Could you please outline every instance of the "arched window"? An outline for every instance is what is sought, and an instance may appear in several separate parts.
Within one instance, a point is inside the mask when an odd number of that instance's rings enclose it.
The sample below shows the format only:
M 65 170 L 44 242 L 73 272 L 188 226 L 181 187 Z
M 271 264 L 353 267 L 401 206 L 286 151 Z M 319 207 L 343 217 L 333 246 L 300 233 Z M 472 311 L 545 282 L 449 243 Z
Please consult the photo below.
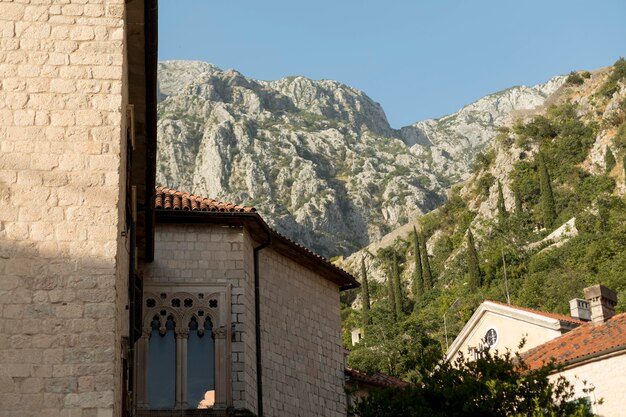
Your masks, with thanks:
M 213 327 L 209 317 L 198 317 L 193 316 L 189 324 L 189 332 L 187 350 L 187 403 L 189 408 L 208 408 L 213 406 L 215 401 L 215 371 L 214 340 L 212 332 Z
M 230 293 L 228 286 L 198 286 L 196 290 L 171 292 L 171 288 L 156 286 L 151 288 L 147 286 L 144 291 L 144 310 L 142 335 L 136 343 L 136 355 L 137 371 L 135 385 L 137 410 L 179 410 L 215 407 L 220 410 L 232 405 L 232 385 L 229 356 L 231 337 L 229 320 L 231 316 L 229 307 Z
M 151 331 L 148 348 L 148 400 L 149 408 L 154 409 L 170 409 L 175 406 L 176 398 L 176 358 L 175 323 L 174 319 L 171 315 L 165 318 L 165 313 L 161 315 L 155 315 L 151 323 Z

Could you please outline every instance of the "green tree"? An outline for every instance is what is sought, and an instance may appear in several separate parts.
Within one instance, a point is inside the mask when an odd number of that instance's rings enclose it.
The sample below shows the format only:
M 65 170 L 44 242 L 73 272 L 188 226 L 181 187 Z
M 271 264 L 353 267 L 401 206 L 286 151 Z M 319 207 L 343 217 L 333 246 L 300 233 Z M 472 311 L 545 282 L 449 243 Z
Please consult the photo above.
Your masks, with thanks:
M 616 164 L 616 160 L 614 156 L 614 155 L 609 147 L 607 147 L 604 160 L 605 162 L 605 172 L 608 173 L 614 168 Z
M 470 228 L 468 229 L 467 236 L 467 243 L 468 247 L 467 252 L 467 264 L 469 276 L 469 284 L 470 290 L 475 290 L 481 287 L 482 282 L 481 271 L 479 266 L 479 262 L 473 235 Z
M 404 313 L 404 298 L 400 274 L 399 257 L 398 253 L 394 253 L 393 261 L 392 266 L 393 290 L 394 294 L 394 305 L 396 318 L 399 320 L 403 317 Z
M 538 168 L 540 180 L 540 190 L 541 202 L 542 216 L 545 228 L 551 229 L 554 225 L 554 221 L 556 220 L 556 213 L 554 197 L 549 173 L 542 153 L 540 151 L 537 158 L 538 162 Z
M 369 286 L 366 267 L 365 264 L 365 255 L 361 259 L 361 271 L 362 281 L 361 285 L 362 305 L 362 324 L 364 327 L 370 324 L 370 295 Z
M 414 273 L 412 290 L 415 302 L 415 307 L 419 306 L 418 305 L 418 301 L 422 298 L 424 290 L 424 286 L 422 270 L 422 259 L 418 233 L 417 232 L 414 226 L 413 231 L 414 262 L 415 269 Z
M 426 333 L 421 323 L 412 315 L 401 321 L 395 321 L 388 310 L 383 308 L 375 302 L 372 307 L 372 324 L 367 327 L 363 338 L 359 344 L 353 346 L 348 358 L 348 363 L 351 367 L 370 374 L 381 372 L 409 381 L 418 382 L 435 365 L 442 355 L 441 344 Z
M 556 367 L 550 364 L 538 369 L 530 369 L 519 355 L 506 354 L 499 356 L 485 352 L 481 358 L 471 361 L 461 356 L 453 363 L 443 360 L 417 384 L 406 388 L 391 388 L 375 392 L 357 402 L 349 411 L 350 416 L 368 417 L 425 416 L 437 417 L 476 416 L 489 417 L 514 416 L 589 417 L 593 415 L 586 401 L 574 399 L 574 390 L 572 384 L 563 377 L 559 377 L 552 381 L 549 377 Z
M 516 216 L 522 214 L 523 210 L 523 206 L 522 199 L 519 189 L 515 188 L 513 190 L 514 195 L 515 209 Z
M 584 79 L 581 75 L 574 71 L 572 71 L 569 75 L 566 80 L 566 83 L 572 85 L 580 85 L 584 83 Z
M 499 223 L 500 225 L 504 225 L 508 216 L 506 209 L 501 182 L 498 180 L 497 184 L 498 186 L 498 196 L 497 203 L 498 217 Z
M 423 283 L 424 293 L 426 293 L 432 288 L 433 284 L 433 279 L 426 244 L 426 240 L 424 235 L 420 235 L 419 239 L 421 254 Z
M 393 271 L 395 258 L 396 256 L 395 250 L 391 247 L 389 247 L 380 249 L 377 253 L 377 256 L 383 264 L 385 269 L 387 273 L 387 293 L 389 308 L 392 313 L 394 321 L 398 319 L 395 308 L 396 304 L 395 294 L 394 275 Z
M 601 87 L 598 92 L 599 94 L 607 97 L 611 97 L 619 88 L 619 81 L 626 79 L 626 60 L 621 57 L 614 63 L 611 73 L 605 82 Z

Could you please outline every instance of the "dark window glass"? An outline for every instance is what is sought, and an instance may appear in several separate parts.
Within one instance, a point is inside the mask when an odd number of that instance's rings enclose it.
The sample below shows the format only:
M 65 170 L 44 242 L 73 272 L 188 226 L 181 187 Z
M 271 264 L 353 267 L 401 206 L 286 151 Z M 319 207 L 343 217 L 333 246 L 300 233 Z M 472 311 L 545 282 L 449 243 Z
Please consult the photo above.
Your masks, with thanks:
M 148 390 L 148 400 L 149 408 L 154 409 L 173 409 L 175 405 L 176 358 L 175 325 L 173 318 L 169 316 L 166 322 L 166 332 L 162 335 L 159 330 L 160 322 L 157 315 L 151 323 L 152 331 L 148 348 L 148 374 L 147 378 Z
M 187 403 L 190 408 L 205 408 L 213 406 L 215 385 L 214 380 L 214 340 L 212 334 L 212 325 L 209 317 L 199 322 L 194 316 L 189 325 L 189 334 L 187 352 Z

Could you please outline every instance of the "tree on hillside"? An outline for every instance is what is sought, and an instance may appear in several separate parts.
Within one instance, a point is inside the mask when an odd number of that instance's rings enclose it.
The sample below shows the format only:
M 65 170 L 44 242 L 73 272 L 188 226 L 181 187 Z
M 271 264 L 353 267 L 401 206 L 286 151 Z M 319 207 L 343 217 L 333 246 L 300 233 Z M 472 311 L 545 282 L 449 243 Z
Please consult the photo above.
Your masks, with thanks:
M 361 272 L 362 280 L 361 284 L 362 306 L 362 324 L 364 327 L 371 323 L 370 316 L 370 297 L 369 286 L 366 267 L 365 264 L 365 255 L 361 259 Z
M 399 259 L 398 254 L 394 252 L 392 267 L 393 288 L 394 296 L 394 305 L 396 318 L 399 320 L 404 316 L 404 298 L 400 274 Z
M 469 276 L 469 286 L 471 290 L 475 290 L 481 287 L 482 282 L 481 275 L 481 271 L 479 266 L 479 262 L 473 235 L 470 228 L 468 229 L 467 236 L 467 242 L 468 246 L 467 253 L 467 264 Z
M 540 151 L 537 158 L 538 162 L 538 168 L 540 180 L 540 191 L 542 215 L 544 225 L 547 229 L 551 229 L 554 225 L 554 221 L 556 220 L 556 213 L 554 197 L 552 189 L 550 176 L 542 153 Z
M 396 313 L 396 304 L 394 274 L 393 269 L 396 256 L 395 250 L 391 247 L 382 248 L 377 252 L 377 256 L 383 264 L 386 271 L 387 279 L 387 293 L 388 299 L 389 309 L 392 313 L 394 321 L 398 321 L 398 317 Z
M 348 359 L 348 366 L 370 374 L 380 372 L 400 378 L 407 381 L 418 382 L 435 365 L 442 355 L 441 344 L 426 333 L 421 323 L 412 315 L 401 321 L 394 320 L 389 310 L 384 308 L 378 303 L 373 303 L 371 311 L 372 323 L 366 328 L 364 336 L 358 344 L 352 347 Z
M 472 361 L 461 356 L 453 363 L 443 360 L 417 384 L 406 388 L 391 388 L 375 392 L 357 402 L 349 411 L 350 416 L 368 417 L 425 416 L 435 417 L 476 416 L 488 417 L 513 416 L 589 417 L 593 415 L 585 399 L 575 400 L 573 385 L 562 376 L 552 381 L 549 377 L 554 368 L 551 364 L 531 371 L 518 354 L 493 355 L 486 351 L 482 358 Z
M 427 293 L 431 288 L 432 290 L 433 282 L 432 273 L 429 260 L 426 244 L 426 240 L 424 235 L 420 235 L 419 240 L 420 246 L 420 250 L 422 265 L 422 272 L 424 293 Z
M 498 216 L 499 224 L 503 226 L 508 216 L 506 209 L 501 182 L 498 180 L 497 184 L 498 186 L 498 195 L 497 204 Z
M 419 241 L 419 237 L 415 227 L 413 229 L 414 260 L 415 267 L 412 290 L 415 302 L 415 306 L 417 306 L 419 300 L 423 295 L 424 290 L 424 286 L 422 270 L 422 266 L 421 251 Z
M 605 172 L 608 173 L 614 168 L 616 164 L 616 160 L 613 153 L 610 148 L 607 147 L 604 160 L 605 162 Z

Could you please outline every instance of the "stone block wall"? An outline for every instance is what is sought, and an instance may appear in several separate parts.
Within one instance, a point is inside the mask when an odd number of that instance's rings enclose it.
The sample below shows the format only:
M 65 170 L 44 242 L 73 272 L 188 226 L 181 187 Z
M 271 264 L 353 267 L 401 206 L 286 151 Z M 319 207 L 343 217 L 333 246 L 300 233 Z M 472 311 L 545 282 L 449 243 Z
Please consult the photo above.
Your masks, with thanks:
M 231 315 L 230 320 L 233 325 L 231 349 L 232 393 L 233 405 L 238 408 L 246 408 L 250 406 L 248 399 L 251 394 L 246 395 L 246 390 L 255 385 L 246 382 L 249 378 L 249 374 L 254 372 L 246 358 L 254 357 L 254 333 L 253 286 L 250 240 L 242 227 L 235 227 L 198 224 L 157 224 L 155 236 L 155 257 L 153 262 L 145 266 L 145 285 L 156 284 L 204 284 L 208 285 L 219 284 L 231 284 Z
M 260 251 L 262 347 L 264 412 L 267 417 L 292 416 L 308 416 L 333 417 L 346 416 L 345 408 L 343 348 L 341 338 L 339 287 L 270 248 Z
M 121 235 L 123 224 L 122 197 L 125 119 L 124 0 L 71 1 L 67 0 L 0 1 L 0 416 L 110 416 L 119 414 L 121 402 L 121 337 L 124 325 L 125 287 L 128 260 Z
M 345 403 L 339 293 L 337 286 L 274 250 L 271 246 L 259 252 L 260 263 L 263 382 L 264 412 L 267 417 L 290 415 L 311 416 L 345 416 Z M 257 411 L 256 359 L 254 299 L 254 247 L 258 245 L 244 228 L 203 224 L 174 224 L 158 223 L 155 237 L 155 261 L 145 266 L 145 286 L 177 284 L 181 286 L 231 284 L 232 355 L 231 364 L 233 406 L 239 409 Z

